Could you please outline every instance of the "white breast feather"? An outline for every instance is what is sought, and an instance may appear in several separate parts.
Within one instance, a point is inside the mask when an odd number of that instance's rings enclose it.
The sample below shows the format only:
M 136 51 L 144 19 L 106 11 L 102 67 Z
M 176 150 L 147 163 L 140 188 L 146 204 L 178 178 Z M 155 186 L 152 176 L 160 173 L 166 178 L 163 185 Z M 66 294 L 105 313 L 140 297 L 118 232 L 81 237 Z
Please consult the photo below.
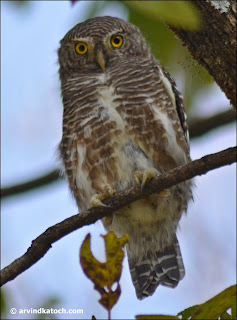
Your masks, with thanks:
M 160 78 L 162 81 L 164 85 L 166 92 L 170 98 L 174 107 L 176 107 L 176 102 L 175 95 L 173 91 L 172 86 L 170 82 L 167 78 L 168 77 L 165 77 L 161 68 L 159 68 Z
M 173 127 L 173 125 L 172 120 L 168 117 L 167 113 L 161 111 L 154 105 L 150 105 L 150 106 L 153 110 L 155 119 L 156 119 L 162 123 L 166 132 L 167 142 L 166 150 L 169 155 L 173 157 L 177 164 L 182 164 L 186 163 L 186 157 L 184 152 L 180 147 L 177 142 L 176 133 Z

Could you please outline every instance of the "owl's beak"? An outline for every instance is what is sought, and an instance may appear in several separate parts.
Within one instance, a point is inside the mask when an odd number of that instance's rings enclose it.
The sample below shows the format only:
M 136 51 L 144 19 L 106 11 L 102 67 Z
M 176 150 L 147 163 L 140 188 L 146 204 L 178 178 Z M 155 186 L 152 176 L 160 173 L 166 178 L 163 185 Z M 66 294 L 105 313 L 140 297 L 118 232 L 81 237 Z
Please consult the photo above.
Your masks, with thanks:
M 99 50 L 96 55 L 96 58 L 97 62 L 103 71 L 105 71 L 105 67 L 106 63 L 104 55 L 102 50 Z

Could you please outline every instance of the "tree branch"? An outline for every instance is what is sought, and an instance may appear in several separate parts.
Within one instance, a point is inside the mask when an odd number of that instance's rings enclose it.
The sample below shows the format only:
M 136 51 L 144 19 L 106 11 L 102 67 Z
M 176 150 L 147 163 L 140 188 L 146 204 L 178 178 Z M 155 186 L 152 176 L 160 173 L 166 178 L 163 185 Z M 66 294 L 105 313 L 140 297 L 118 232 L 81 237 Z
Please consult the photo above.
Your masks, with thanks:
M 51 248 L 52 244 L 71 232 L 86 225 L 89 225 L 119 209 L 137 200 L 163 190 L 190 179 L 198 175 L 202 175 L 213 169 L 236 162 L 236 157 L 237 153 L 236 146 L 217 153 L 209 155 L 185 165 L 174 169 L 151 180 L 145 190 L 141 193 L 141 188 L 138 186 L 117 194 L 104 202 L 109 207 L 97 208 L 92 208 L 79 214 L 77 214 L 49 228 L 34 240 L 24 255 L 17 259 L 1 271 L 1 285 L 2 285 L 15 278 L 21 273 L 26 270 L 43 257 L 47 251 Z
M 220 113 L 219 113 L 207 118 L 201 118 L 191 119 L 189 122 L 189 128 L 190 138 L 196 138 L 212 130 L 224 125 L 234 122 L 236 119 L 236 112 L 231 109 Z M 1 190 L 1 198 L 3 199 L 12 196 L 20 194 L 26 192 L 31 191 L 35 189 L 53 183 L 64 177 L 60 173 L 60 169 L 56 169 L 51 171 L 43 176 L 41 176 L 32 180 L 11 186 L 7 187 L 3 187 Z
M 60 169 L 56 169 L 44 175 L 34 179 L 18 184 L 12 186 L 6 187 L 1 188 L 1 197 L 2 199 L 10 196 L 15 195 L 29 191 L 30 191 L 36 188 L 42 187 L 48 184 L 50 184 L 57 181 L 58 179 L 62 179 L 63 177 L 60 173 Z
M 228 99 L 230 99 L 232 105 L 236 108 L 236 1 L 230 1 L 226 12 L 222 12 L 222 10 L 215 8 L 214 1 L 206 1 L 192 0 L 201 12 L 203 23 L 201 31 L 189 31 L 173 26 L 169 25 L 169 28 L 175 33 L 177 37 L 181 39 L 183 45 L 186 46 L 195 60 L 206 69 L 220 87 L 225 93 Z
M 229 110 L 216 114 L 207 118 L 196 118 L 192 119 L 188 122 L 189 124 L 189 132 L 191 139 L 199 137 L 203 135 L 212 130 L 224 125 L 229 124 L 236 120 L 236 113 L 234 110 L 230 109 Z

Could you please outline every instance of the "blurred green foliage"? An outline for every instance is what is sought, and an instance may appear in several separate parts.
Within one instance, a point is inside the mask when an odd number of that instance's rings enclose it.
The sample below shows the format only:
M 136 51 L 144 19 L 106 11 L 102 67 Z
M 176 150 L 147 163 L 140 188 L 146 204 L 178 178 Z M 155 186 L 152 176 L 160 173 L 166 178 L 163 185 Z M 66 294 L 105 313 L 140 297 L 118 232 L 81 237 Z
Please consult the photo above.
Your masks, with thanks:
M 7 306 L 6 298 L 6 294 L 5 289 L 1 288 L 1 319 L 5 319 L 3 318 L 6 312 Z
M 182 311 L 176 316 L 166 315 L 137 315 L 136 318 L 137 320 L 148 319 L 152 319 L 156 320 L 161 319 L 197 319 L 201 320 L 208 319 L 221 319 L 236 319 L 236 285 L 233 285 L 220 293 L 211 299 L 202 304 L 193 306 Z M 229 310 L 230 314 L 225 311 Z
M 8 292 L 5 287 L 1 289 L 1 319 L 6 319 L 6 316 L 9 312 L 11 307 L 14 307 L 10 304 L 12 303 L 8 294 Z M 39 306 L 34 309 L 37 309 L 42 308 L 46 309 L 57 308 L 58 304 L 61 303 L 61 299 L 59 297 L 55 296 L 50 296 L 45 299 L 45 300 L 40 302 Z M 45 314 L 41 313 L 43 314 L 32 314 L 32 319 L 56 319 L 58 318 L 56 314 Z
M 22 9 L 20 8 L 25 8 L 29 3 L 29 1 L 23 1 L 25 0 L 20 1 L 20 0 L 18 1 L 8 1 L 8 3 L 13 5 L 17 8 Z
M 38 308 L 40 308 L 42 307 L 46 309 L 49 309 L 54 308 L 52 309 L 62 308 L 60 307 L 62 306 L 58 307 L 59 303 L 61 303 L 61 299 L 59 297 L 55 296 L 51 296 L 46 299 L 46 300 L 42 302 Z M 38 314 L 35 319 L 58 319 L 57 315 L 55 314 L 45 314 L 41 313 L 43 314 Z
M 193 319 L 236 319 L 236 285 L 233 285 L 220 293 L 211 299 L 202 304 L 191 307 L 179 313 L 178 316 L 182 316 L 182 319 L 189 319 L 190 317 Z M 231 311 L 231 315 L 226 312 L 229 308 Z
M 191 1 L 149 1 L 145 1 L 121 1 L 126 5 L 132 9 L 138 11 L 147 17 L 156 20 L 158 19 L 178 27 L 182 27 L 183 29 L 192 30 L 199 30 L 201 27 L 201 16 L 198 10 Z

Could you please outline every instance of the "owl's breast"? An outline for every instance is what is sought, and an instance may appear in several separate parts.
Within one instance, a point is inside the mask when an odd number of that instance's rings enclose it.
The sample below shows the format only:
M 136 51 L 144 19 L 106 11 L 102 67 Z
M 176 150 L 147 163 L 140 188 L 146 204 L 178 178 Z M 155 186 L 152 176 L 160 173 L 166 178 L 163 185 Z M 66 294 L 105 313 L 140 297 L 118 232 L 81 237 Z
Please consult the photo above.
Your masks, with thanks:
M 186 152 L 177 144 L 177 135 L 173 125 L 176 120 L 172 119 L 171 113 L 175 112 L 171 99 L 165 91 L 161 80 L 155 72 L 155 66 L 149 62 L 145 61 L 139 63 L 132 61 L 121 61 L 121 64 L 111 64 L 105 73 L 94 75 L 86 75 L 82 78 L 76 77 L 68 81 L 63 94 L 64 102 L 64 117 L 63 136 L 61 144 L 61 150 L 70 184 L 80 207 L 85 208 L 90 207 L 90 198 L 96 193 L 102 192 L 105 185 L 110 185 L 118 191 L 123 190 L 135 184 L 133 177 L 134 171 L 152 169 L 158 173 L 166 171 L 187 161 Z
M 149 59 L 127 59 L 111 65 L 109 72 L 111 86 L 113 87 L 114 95 L 114 103 L 117 112 L 122 119 L 126 132 L 133 140 L 147 155 L 154 165 L 162 170 L 166 171 L 171 169 L 178 165 L 182 165 L 188 161 L 188 147 L 177 112 L 175 98 L 174 94 L 158 65 Z
M 120 95 L 116 94 L 115 87 L 111 81 L 110 75 L 101 74 L 94 77 L 90 87 L 86 78 L 80 84 L 77 91 L 68 85 L 68 93 L 66 97 L 70 98 L 73 102 L 67 110 L 65 107 L 63 135 L 61 146 L 61 153 L 64 159 L 65 167 L 71 188 L 80 207 L 84 209 L 90 206 L 90 198 L 96 193 L 102 192 L 105 185 L 110 185 L 117 190 L 122 190 L 133 184 L 132 175 L 135 169 L 134 152 L 130 152 L 131 138 L 126 130 L 126 124 L 122 116 L 118 111 Z

